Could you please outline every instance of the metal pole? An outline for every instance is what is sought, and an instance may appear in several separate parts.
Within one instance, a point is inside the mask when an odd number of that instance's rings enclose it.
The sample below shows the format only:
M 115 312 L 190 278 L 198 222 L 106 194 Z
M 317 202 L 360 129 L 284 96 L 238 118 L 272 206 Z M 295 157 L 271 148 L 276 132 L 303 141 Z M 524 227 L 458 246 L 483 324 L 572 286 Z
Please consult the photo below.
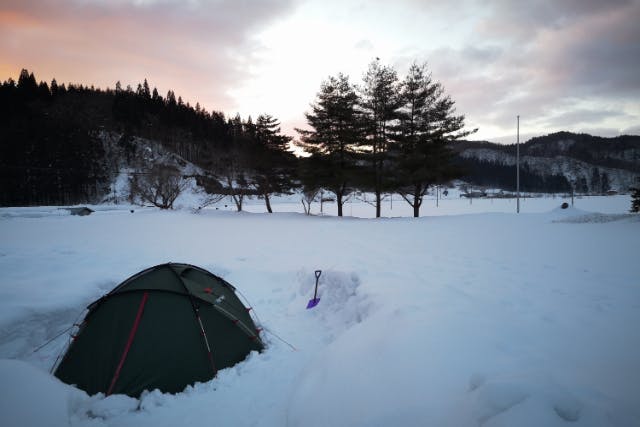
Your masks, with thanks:
M 573 180 L 571 183 L 571 205 L 573 208 L 574 204 L 574 193 L 575 183 Z
M 517 117 L 517 137 L 516 152 L 517 180 L 517 213 L 521 212 L 520 211 L 520 185 L 519 164 L 519 114 Z

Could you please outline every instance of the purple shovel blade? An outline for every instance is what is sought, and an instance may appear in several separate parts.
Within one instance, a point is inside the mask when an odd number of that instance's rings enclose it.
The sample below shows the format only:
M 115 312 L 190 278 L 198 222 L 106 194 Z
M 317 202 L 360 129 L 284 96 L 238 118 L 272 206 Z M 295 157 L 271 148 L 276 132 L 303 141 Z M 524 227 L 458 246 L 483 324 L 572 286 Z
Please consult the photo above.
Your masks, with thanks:
M 321 298 L 314 298 L 310 300 L 309 301 L 306 308 L 309 309 L 314 307 L 319 303 L 320 299 Z

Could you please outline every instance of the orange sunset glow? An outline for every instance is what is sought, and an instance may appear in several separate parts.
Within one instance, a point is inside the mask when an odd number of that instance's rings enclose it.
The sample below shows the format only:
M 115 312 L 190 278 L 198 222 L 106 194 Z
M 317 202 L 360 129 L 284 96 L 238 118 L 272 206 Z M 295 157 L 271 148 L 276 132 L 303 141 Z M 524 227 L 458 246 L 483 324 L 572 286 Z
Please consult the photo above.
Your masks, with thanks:
M 3 79 L 16 78 L 23 67 L 34 72 L 38 80 L 80 83 L 104 88 L 113 87 L 117 81 L 134 86 L 145 78 L 163 94 L 171 89 L 192 104 L 233 115 L 237 112 L 245 116 L 269 112 L 281 118 L 284 129 L 293 134 L 293 127 L 304 124 L 303 115 L 317 90 L 319 80 L 341 71 L 358 81 L 366 64 L 376 56 L 403 72 L 413 60 L 426 61 L 466 115 L 470 126 L 479 127 L 478 139 L 512 142 L 515 111 L 521 114 L 529 134 L 560 129 L 611 136 L 639 131 L 638 79 L 640 6 L 638 1 L 595 2 L 540 2 L 516 9 L 508 2 L 467 0 L 454 7 L 434 2 L 400 1 L 392 5 L 382 1 L 360 3 L 356 1 L 188 1 L 19 1 L 9 0 L 0 5 L 0 69 Z

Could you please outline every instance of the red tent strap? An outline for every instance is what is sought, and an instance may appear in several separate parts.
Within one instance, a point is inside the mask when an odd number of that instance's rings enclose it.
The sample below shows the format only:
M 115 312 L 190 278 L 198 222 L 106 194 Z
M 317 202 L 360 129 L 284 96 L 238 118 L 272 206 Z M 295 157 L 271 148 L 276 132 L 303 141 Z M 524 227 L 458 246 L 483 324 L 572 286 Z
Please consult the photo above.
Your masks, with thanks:
M 144 307 L 148 297 L 148 292 L 143 293 L 143 297 L 138 309 L 134 323 L 131 330 L 125 347 L 119 363 L 106 395 L 109 396 L 112 392 L 119 375 L 131 346 L 140 322 L 143 313 Z

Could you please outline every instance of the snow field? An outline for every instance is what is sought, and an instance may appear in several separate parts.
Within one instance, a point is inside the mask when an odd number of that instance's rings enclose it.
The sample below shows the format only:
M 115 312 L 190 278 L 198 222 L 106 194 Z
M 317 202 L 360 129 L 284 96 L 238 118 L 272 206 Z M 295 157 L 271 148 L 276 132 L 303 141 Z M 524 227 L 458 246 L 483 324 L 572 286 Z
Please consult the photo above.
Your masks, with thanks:
M 542 210 L 561 201 L 539 201 L 543 206 L 521 215 L 498 213 L 370 220 L 353 218 L 311 217 L 293 213 L 251 214 L 208 209 L 198 214 L 134 208 L 102 209 L 87 217 L 45 215 L 27 218 L 19 208 L 0 212 L 0 351 L 0 425 L 62 425 L 85 426 L 173 426 L 205 421 L 230 426 L 389 426 L 393 425 L 530 426 L 627 426 L 640 424 L 640 330 L 640 276 L 637 261 L 640 227 L 637 217 L 621 215 L 626 209 L 611 207 L 611 198 L 600 198 L 602 216 L 576 210 Z M 296 347 L 295 351 L 268 331 L 263 334 L 269 349 L 221 372 L 216 379 L 171 396 L 153 390 L 138 400 L 122 396 L 88 396 L 46 374 L 64 345 L 64 336 L 34 354 L 33 349 L 72 323 L 85 306 L 142 268 L 169 261 L 193 263 L 222 276 L 246 296 L 265 327 Z M 306 311 L 307 302 L 313 295 L 315 269 L 321 269 L 318 307 Z

